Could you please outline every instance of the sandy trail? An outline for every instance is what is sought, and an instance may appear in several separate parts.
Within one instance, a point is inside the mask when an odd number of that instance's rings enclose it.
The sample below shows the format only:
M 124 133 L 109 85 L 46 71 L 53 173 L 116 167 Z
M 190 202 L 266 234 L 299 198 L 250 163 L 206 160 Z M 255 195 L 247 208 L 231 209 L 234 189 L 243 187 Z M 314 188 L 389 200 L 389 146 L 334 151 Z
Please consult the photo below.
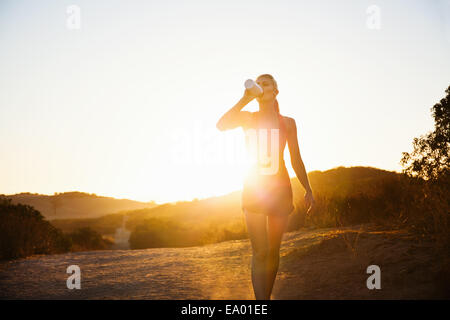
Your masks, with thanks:
M 249 240 L 236 240 L 201 247 L 95 251 L 33 257 L 0 263 L 0 299 L 14 299 L 253 299 L 250 275 L 251 249 Z M 279 271 L 273 292 L 273 299 L 361 299 L 432 298 L 442 293 L 434 281 L 439 270 L 438 266 L 432 266 L 434 258 L 429 244 L 418 245 L 402 232 L 379 232 L 366 230 L 362 232 L 357 228 L 338 229 L 333 228 L 310 231 L 298 231 L 284 234 Z M 382 290 L 368 290 L 366 286 L 366 269 L 369 264 L 379 264 L 382 271 Z M 66 268 L 71 265 L 78 265 L 81 270 L 81 290 L 69 290 L 66 286 L 67 277 Z

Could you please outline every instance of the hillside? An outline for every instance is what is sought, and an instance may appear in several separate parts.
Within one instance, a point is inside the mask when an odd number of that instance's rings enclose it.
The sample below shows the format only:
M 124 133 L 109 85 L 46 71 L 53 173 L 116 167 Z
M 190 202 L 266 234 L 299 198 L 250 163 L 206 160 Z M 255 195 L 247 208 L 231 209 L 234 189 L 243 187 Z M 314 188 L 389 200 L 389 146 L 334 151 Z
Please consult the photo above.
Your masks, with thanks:
M 79 192 L 67 192 L 54 195 L 43 195 L 39 194 L 23 193 L 11 195 L 0 195 L 0 197 L 11 198 L 13 203 L 19 203 L 32 206 L 40 212 L 47 220 L 63 219 L 94 218 L 113 213 L 124 211 L 146 208 L 150 208 L 157 205 L 153 202 L 142 202 L 125 199 L 116 199 L 111 197 L 97 196 L 98 195 Z
M 58 219 L 51 222 L 65 232 L 73 232 L 76 228 L 85 227 L 90 227 L 106 236 L 112 236 L 122 224 L 126 215 L 126 228 L 131 231 L 153 219 L 149 228 L 156 230 L 167 228 L 166 236 L 173 240 L 168 246 L 180 246 L 181 242 L 190 239 L 194 241 L 184 245 L 194 245 L 210 243 L 223 240 L 240 239 L 246 237 L 244 219 L 241 209 L 241 190 L 226 195 L 191 201 L 181 201 L 174 203 L 168 203 L 157 206 L 128 211 L 101 217 L 89 219 Z M 314 171 L 309 173 L 310 182 L 316 196 L 318 206 L 323 206 L 324 201 L 318 196 L 346 196 L 357 193 L 371 194 L 376 193 L 380 183 L 387 180 L 396 178 L 400 175 L 396 173 L 369 167 L 339 167 L 325 171 Z M 304 214 L 303 201 L 304 191 L 297 178 L 292 178 L 291 182 L 293 187 L 295 210 L 291 216 L 291 220 L 289 230 L 294 230 L 302 223 L 298 218 Z M 173 233 L 176 229 L 185 231 L 175 234 Z M 161 224 L 155 224 L 155 219 L 158 219 Z M 178 238 L 180 239 L 180 243 L 174 241 Z

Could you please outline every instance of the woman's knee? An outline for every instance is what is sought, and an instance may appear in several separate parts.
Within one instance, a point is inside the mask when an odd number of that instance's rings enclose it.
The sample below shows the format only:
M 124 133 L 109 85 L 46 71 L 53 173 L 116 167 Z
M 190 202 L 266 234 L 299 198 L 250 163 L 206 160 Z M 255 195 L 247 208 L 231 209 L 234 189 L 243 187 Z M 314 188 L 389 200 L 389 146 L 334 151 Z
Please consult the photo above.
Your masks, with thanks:
M 252 254 L 255 260 L 259 261 L 257 262 L 262 262 L 266 261 L 266 260 L 268 256 L 268 249 L 266 248 L 262 248 L 260 249 L 254 250 L 253 249 Z

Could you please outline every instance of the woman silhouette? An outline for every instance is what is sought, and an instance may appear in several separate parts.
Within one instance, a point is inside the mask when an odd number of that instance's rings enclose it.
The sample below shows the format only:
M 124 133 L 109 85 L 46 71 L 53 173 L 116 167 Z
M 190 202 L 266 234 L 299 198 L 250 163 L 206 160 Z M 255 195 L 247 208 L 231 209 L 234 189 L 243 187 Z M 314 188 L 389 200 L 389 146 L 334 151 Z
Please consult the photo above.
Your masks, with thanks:
M 247 148 L 251 147 L 251 143 L 256 144 L 257 153 L 256 160 L 245 179 L 242 197 L 242 209 L 245 215 L 247 227 L 252 247 L 252 282 L 256 300 L 270 300 L 272 290 L 278 269 L 280 244 L 288 221 L 288 217 L 294 208 L 291 184 L 283 156 L 286 141 L 289 148 L 292 166 L 298 179 L 306 190 L 305 199 L 309 211 L 315 202 L 298 146 L 296 123 L 293 118 L 280 116 L 277 98 L 278 88 L 276 81 L 269 73 L 258 76 L 256 82 L 263 90 L 263 94 L 255 97 L 246 89 L 240 101 L 220 118 L 216 126 L 221 131 L 232 129 L 241 126 L 246 134 Z M 241 111 L 254 97 L 259 102 L 259 112 Z M 265 156 L 268 152 L 270 161 Z

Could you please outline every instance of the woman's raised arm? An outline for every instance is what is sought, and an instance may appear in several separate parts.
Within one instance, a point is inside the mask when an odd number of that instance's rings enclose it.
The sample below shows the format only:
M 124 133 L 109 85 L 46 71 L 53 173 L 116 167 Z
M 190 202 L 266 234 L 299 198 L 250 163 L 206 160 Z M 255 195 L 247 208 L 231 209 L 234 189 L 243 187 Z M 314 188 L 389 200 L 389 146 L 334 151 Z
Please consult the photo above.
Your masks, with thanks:
M 255 98 L 255 97 L 250 94 L 246 89 L 243 97 L 239 100 L 237 104 L 234 106 L 221 117 L 215 126 L 221 131 L 223 131 L 235 128 L 239 126 L 243 126 L 249 122 L 251 115 L 251 113 L 247 111 L 241 111 L 241 109 L 245 107 L 249 102 Z

